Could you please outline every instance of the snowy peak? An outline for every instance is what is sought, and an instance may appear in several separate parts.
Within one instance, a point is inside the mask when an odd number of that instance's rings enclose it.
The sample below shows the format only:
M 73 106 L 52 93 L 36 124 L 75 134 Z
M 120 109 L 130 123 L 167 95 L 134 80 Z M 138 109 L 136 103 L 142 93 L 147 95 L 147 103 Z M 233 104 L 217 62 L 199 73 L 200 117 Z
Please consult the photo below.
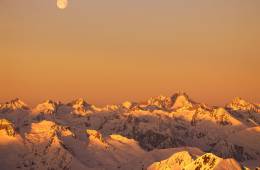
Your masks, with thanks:
M 107 147 L 107 144 L 103 138 L 102 134 L 99 132 L 95 130 L 89 129 L 87 129 L 86 132 L 86 134 L 89 140 L 89 146 L 94 145 Z
M 251 104 L 243 99 L 239 97 L 235 97 L 237 98 L 234 98 L 230 104 L 227 105 L 230 106 L 232 108 L 244 108 L 250 106 Z
M 171 112 L 169 111 L 178 110 L 186 110 L 194 107 L 195 106 L 201 106 L 201 108 L 210 109 L 206 105 L 197 103 L 191 100 L 187 94 L 182 92 L 181 92 L 173 94 L 171 97 L 169 97 L 160 95 L 156 97 L 153 97 L 148 100 L 144 103 L 143 104 L 141 103 L 139 104 L 139 108 L 143 108 L 142 109 L 151 111 L 156 110 L 161 110 Z
M 95 106 L 88 103 L 82 98 L 79 98 L 67 104 L 67 106 L 68 106 L 72 107 L 73 111 L 73 113 L 79 115 L 83 116 L 93 112 L 94 111 L 99 111 L 100 109 L 96 107 Z
M 260 109 L 258 105 L 256 104 L 251 103 L 239 97 L 235 97 L 237 98 L 233 99 L 233 101 L 226 106 L 229 109 L 231 109 L 235 111 L 249 111 L 260 112 Z
M 171 99 L 173 103 L 172 109 L 173 108 L 174 109 L 187 109 L 192 107 L 194 106 L 192 105 L 196 103 L 194 102 L 191 100 L 190 100 L 189 96 L 185 93 L 179 92 L 181 93 L 177 93 L 172 96 Z
M 190 154 L 186 151 L 181 151 L 183 152 L 178 152 L 174 154 L 169 158 L 165 160 L 158 162 L 156 162 L 151 165 L 146 169 L 148 170 L 158 170 L 167 169 L 180 170 L 184 167 L 192 162 L 193 160 Z
M 24 146 L 23 148 L 26 148 L 26 151 L 22 158 L 20 158 L 19 165 L 21 167 L 27 167 L 24 169 L 77 169 L 75 168 L 71 168 L 72 164 L 73 158 L 69 151 L 65 147 L 64 143 L 61 141 L 57 135 L 58 127 L 59 127 L 55 122 L 49 121 L 44 120 L 44 121 L 33 123 L 31 125 L 31 129 L 25 134 L 25 138 L 23 142 Z
M 82 98 L 77 98 L 79 99 L 74 100 L 67 105 L 70 105 L 74 107 L 88 107 L 91 105 L 89 104 Z
M 211 153 L 207 153 L 201 156 L 191 163 L 183 168 L 183 170 L 195 170 L 199 169 L 208 170 L 242 170 L 242 168 L 241 166 L 236 160 L 232 159 L 223 159 Z
M 165 96 L 160 95 L 160 96 L 150 98 L 147 102 L 148 105 L 158 107 L 156 108 L 163 109 L 169 109 L 171 107 L 172 103 L 170 98 Z
M 17 98 L 13 100 L 11 100 L 11 101 L 0 105 L 0 112 L 6 112 L 18 110 L 20 109 L 21 110 L 28 110 L 29 108 L 24 102 Z
M 118 105 L 107 105 L 103 108 L 102 109 L 102 110 L 107 111 L 116 111 L 120 108 L 119 107 Z
M 164 169 L 185 170 L 242 170 L 241 166 L 236 160 L 232 159 L 223 159 L 211 153 L 207 153 L 199 157 L 196 156 L 194 157 L 198 159 L 193 160 L 192 157 L 189 152 L 185 151 L 181 151 L 174 154 L 169 158 L 165 160 L 158 162 L 156 162 L 149 166 L 147 170 L 160 170 Z
M 48 114 L 52 114 L 55 113 L 59 104 L 58 102 L 55 102 L 51 100 L 46 100 L 46 101 L 36 106 L 36 111 L 42 113 Z
M 91 105 L 84 100 L 83 98 L 78 98 L 80 99 L 77 99 L 69 103 L 68 105 L 73 107 L 74 109 L 79 110 L 85 111 L 91 108 Z
M 126 101 L 122 103 L 123 108 L 130 109 L 132 108 L 133 104 L 133 103 L 129 101 Z

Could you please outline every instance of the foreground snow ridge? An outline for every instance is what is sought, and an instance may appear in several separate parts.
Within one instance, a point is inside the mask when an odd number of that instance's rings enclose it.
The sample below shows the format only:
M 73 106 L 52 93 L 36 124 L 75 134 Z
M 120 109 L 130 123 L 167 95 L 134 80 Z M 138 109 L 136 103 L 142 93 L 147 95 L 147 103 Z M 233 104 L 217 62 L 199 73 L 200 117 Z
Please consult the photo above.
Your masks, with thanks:
M 255 169 L 260 167 L 260 106 L 240 98 L 236 98 L 224 107 L 213 107 L 194 101 L 186 93 L 176 93 L 170 97 L 164 96 L 153 97 L 143 102 L 133 102 L 127 101 L 117 105 L 108 105 L 102 108 L 97 107 L 80 98 L 66 104 L 48 99 L 34 108 L 31 108 L 19 99 L 0 104 L 0 170 L 26 169 L 45 170 L 51 169 L 94 170 L 133 170 L 169 170 L 230 170 Z

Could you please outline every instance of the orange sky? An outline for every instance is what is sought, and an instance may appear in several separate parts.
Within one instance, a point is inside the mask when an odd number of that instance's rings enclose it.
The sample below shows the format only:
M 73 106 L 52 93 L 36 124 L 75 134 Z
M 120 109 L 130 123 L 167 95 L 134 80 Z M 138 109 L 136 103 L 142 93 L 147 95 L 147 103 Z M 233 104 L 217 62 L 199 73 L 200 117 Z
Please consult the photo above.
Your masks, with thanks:
M 57 9 L 55 0 L 0 0 L 0 65 L 1 75 L 0 102 L 4 102 L 17 97 L 32 105 L 49 98 L 63 101 L 67 101 L 80 97 L 86 98 L 89 102 L 99 105 L 123 102 L 127 100 L 141 101 L 152 96 L 161 95 L 170 95 L 179 90 L 187 92 L 193 99 L 210 104 L 224 104 L 237 95 L 253 102 L 260 102 L 260 0 L 246 0 L 217 0 L 213 1 L 203 0 L 196 1 L 192 0 L 103 0 L 98 1 L 78 0 L 70 0 L 67 9 L 61 10 Z

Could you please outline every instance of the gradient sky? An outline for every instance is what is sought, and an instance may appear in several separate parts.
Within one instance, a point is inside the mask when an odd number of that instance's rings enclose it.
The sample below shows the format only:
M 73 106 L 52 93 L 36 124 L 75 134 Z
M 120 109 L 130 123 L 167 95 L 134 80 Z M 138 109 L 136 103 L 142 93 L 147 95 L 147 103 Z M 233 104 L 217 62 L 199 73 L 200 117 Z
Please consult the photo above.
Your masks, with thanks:
M 186 91 L 194 100 L 210 104 L 220 105 L 229 102 L 234 96 L 239 96 L 253 102 L 260 102 L 260 0 L 124 0 L 69 0 L 68 8 L 61 10 L 57 9 L 55 0 L 0 0 L 0 65 L 1 75 L 0 102 L 4 102 L 16 97 L 20 98 L 30 105 L 34 105 L 46 99 L 60 100 L 66 102 L 75 98 L 82 97 L 91 103 L 99 105 L 124 102 L 126 100 L 142 101 L 152 96 L 161 95 L 170 95 L 177 91 Z

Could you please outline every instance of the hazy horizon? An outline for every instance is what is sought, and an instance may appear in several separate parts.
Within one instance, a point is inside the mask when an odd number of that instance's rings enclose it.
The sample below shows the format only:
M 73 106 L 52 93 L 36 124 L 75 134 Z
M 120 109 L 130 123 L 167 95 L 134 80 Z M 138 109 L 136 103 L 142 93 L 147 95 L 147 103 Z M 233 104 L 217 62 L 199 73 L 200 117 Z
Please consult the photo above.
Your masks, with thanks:
M 32 106 L 47 99 L 59 100 L 65 102 L 81 97 L 86 99 L 90 103 L 97 105 L 120 103 L 127 100 L 134 101 L 143 101 L 153 96 L 164 95 L 169 96 L 178 91 L 183 91 L 196 101 L 213 105 L 224 105 L 237 96 L 252 102 L 260 103 L 260 47 L 260 1 L 256 0 L 249 1 L 237 0 L 226 1 L 222 0 L 214 1 L 201 0 L 197 1 L 187 0 L 183 1 L 169 0 L 158 1 L 152 0 L 129 0 L 121 1 L 117 0 L 103 1 L 70 0 L 67 8 L 63 10 L 57 9 L 55 0 L 29 0 L 25 1 L 17 0 L 0 0 L 0 18 L 1 22 L 0 33 L 0 61 L 1 73 L 0 103 L 5 102 L 17 97 Z
M 11 98 L 5 101 L 0 101 L 0 104 L 5 104 L 3 103 L 9 102 L 13 100 L 18 99 L 24 102 L 31 108 L 36 107 L 37 105 L 42 103 L 48 100 L 51 100 L 56 102 L 60 102 L 66 104 L 78 99 L 82 99 L 84 100 L 88 103 L 99 107 L 103 107 L 107 105 L 120 104 L 124 103 L 125 102 L 135 102 L 139 103 L 146 102 L 148 99 L 160 96 L 163 96 L 170 97 L 175 94 L 181 92 L 181 93 L 185 93 L 189 96 L 192 101 L 209 105 L 210 106 L 224 106 L 230 103 L 236 98 L 241 98 L 241 97 L 240 96 L 236 96 L 230 99 L 231 100 L 226 99 L 224 100 L 220 103 L 210 103 L 205 101 L 201 101 L 196 98 L 193 98 L 192 96 L 185 92 L 179 91 L 180 92 L 173 93 L 170 95 L 165 95 L 161 94 L 152 96 L 147 96 L 146 98 L 139 100 L 131 99 L 133 100 L 126 99 L 118 102 L 112 103 L 94 103 L 86 97 L 82 97 L 82 96 L 72 98 L 63 100 L 61 99 L 55 98 L 48 98 L 38 101 L 27 101 L 22 98 L 17 97 Z M 255 102 L 247 99 L 248 98 L 242 98 L 243 99 L 247 101 L 252 103 L 259 104 L 259 102 Z M 201 98 L 203 99 L 203 95 Z

